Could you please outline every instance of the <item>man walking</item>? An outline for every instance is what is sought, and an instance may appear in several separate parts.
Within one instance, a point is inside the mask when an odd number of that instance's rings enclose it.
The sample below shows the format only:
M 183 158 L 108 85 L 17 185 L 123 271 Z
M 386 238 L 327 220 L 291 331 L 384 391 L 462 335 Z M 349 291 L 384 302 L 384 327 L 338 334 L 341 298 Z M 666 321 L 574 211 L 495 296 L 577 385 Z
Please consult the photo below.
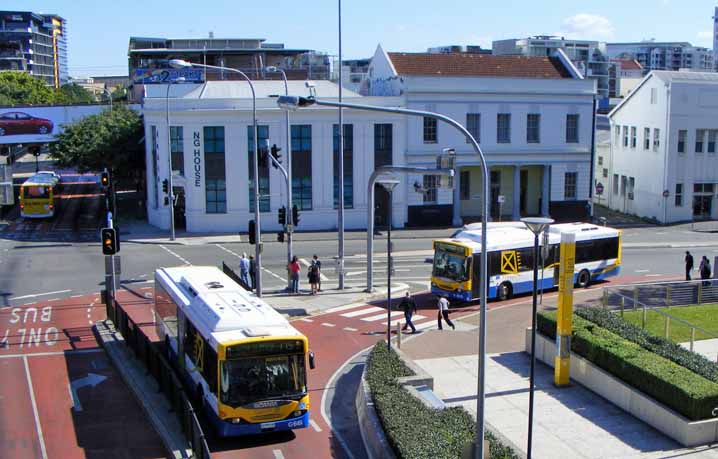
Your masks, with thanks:
M 256 277 L 256 263 L 253 255 L 249 255 L 249 273 L 251 284 L 251 289 L 254 290 L 256 285 L 255 281 Z
M 706 256 L 703 256 L 701 261 L 699 270 L 700 272 L 700 276 L 703 281 L 703 286 L 709 286 L 710 284 L 709 280 L 711 276 L 711 269 L 710 262 Z
M 438 329 L 443 331 L 442 322 L 442 316 L 446 323 L 454 329 L 455 329 L 455 325 L 451 321 L 449 317 L 449 304 L 448 300 L 444 297 L 440 296 L 437 303 L 438 313 Z
M 400 306 L 404 313 L 405 321 L 406 321 L 401 330 L 407 330 L 407 328 L 412 328 L 412 333 L 416 333 L 416 329 L 412 321 L 412 315 L 416 312 L 417 308 L 414 300 L 410 295 L 409 291 L 407 291 L 404 298 L 401 300 Z
M 316 254 L 314 254 L 313 257 L 314 263 L 316 267 L 317 271 L 317 283 L 318 287 L 317 291 L 321 292 L 321 262 Z
M 694 266 L 694 261 L 693 257 L 688 250 L 687 252 L 686 250 L 685 263 L 685 280 L 690 282 L 691 278 L 691 273 Z
M 240 271 L 240 279 L 244 285 L 242 286 L 245 288 L 250 288 L 249 278 L 248 278 L 250 266 L 249 259 L 248 261 L 246 253 L 242 253 L 239 265 Z

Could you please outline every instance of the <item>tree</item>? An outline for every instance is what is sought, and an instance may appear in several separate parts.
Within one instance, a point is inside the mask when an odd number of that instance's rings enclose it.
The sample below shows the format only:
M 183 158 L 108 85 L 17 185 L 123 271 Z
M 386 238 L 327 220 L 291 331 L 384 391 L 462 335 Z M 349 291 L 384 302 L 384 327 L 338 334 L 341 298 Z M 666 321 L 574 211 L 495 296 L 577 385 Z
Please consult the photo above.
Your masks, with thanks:
M 5 105 L 26 105 L 31 104 L 35 105 L 50 104 L 55 103 L 57 95 L 54 89 L 46 85 L 42 80 L 35 78 L 27 73 L 16 71 L 0 72 L 0 104 Z
M 141 117 L 137 112 L 124 106 L 118 106 L 111 110 L 106 110 L 96 115 L 91 115 L 64 127 L 64 132 L 57 136 L 57 141 L 50 144 L 50 156 L 57 161 L 60 167 L 74 167 L 80 172 L 98 172 L 106 168 L 111 171 L 114 181 L 125 180 L 132 182 L 144 176 L 144 129 Z
M 56 96 L 56 103 L 67 104 L 83 104 L 96 102 L 93 95 L 80 85 L 73 83 L 62 85 Z

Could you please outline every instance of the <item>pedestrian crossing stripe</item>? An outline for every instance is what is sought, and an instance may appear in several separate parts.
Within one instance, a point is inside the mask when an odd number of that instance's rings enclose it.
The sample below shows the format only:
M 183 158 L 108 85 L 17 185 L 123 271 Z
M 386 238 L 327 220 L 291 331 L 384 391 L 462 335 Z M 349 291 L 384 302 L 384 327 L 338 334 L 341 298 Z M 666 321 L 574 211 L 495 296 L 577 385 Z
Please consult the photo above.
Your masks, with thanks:
M 517 252 L 514 250 L 507 251 L 501 251 L 501 272 L 507 274 L 518 274 L 518 261 Z

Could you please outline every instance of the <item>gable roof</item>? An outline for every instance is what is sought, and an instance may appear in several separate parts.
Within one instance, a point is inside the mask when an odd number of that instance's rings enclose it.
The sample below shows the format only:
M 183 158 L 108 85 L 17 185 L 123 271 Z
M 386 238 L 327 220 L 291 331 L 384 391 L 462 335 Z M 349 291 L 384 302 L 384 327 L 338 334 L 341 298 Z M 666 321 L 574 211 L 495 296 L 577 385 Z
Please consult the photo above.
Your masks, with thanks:
M 617 59 L 614 61 L 620 63 L 621 69 L 622 70 L 643 70 L 643 66 L 635 59 Z
M 542 78 L 555 79 L 572 78 L 570 73 L 557 57 L 535 57 L 511 55 L 495 55 L 464 53 L 441 54 L 427 53 L 388 53 L 389 58 L 399 75 L 463 77 L 503 77 L 526 78 Z

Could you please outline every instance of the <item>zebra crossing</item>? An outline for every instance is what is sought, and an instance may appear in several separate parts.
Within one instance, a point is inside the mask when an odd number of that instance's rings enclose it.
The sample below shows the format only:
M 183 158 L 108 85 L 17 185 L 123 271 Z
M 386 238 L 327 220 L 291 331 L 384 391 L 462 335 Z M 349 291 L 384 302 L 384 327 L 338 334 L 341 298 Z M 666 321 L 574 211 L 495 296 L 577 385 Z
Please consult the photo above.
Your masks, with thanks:
M 325 314 L 335 314 L 345 319 L 356 320 L 355 326 L 361 327 L 382 325 L 387 326 L 387 312 L 385 308 L 374 306 L 370 304 L 361 303 L 341 306 L 325 310 Z M 417 329 L 423 329 L 436 325 L 436 321 L 435 317 L 415 313 L 412 317 L 412 321 Z M 392 311 L 391 327 L 405 322 L 404 316 L 401 311 Z

